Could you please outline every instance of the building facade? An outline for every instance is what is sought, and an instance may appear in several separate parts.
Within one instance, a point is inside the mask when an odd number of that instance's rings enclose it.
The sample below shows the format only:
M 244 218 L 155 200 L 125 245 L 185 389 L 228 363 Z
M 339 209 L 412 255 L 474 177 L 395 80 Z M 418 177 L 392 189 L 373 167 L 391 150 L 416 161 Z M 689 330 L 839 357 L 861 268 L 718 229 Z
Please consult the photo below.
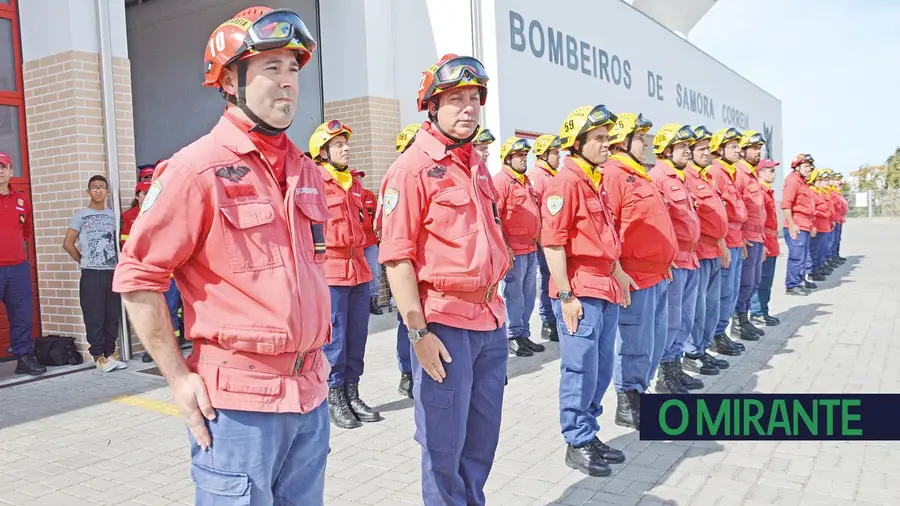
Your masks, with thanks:
M 37 240 L 32 247 L 37 304 L 35 333 L 74 335 L 86 350 L 78 296 L 78 267 L 61 248 L 70 215 L 86 204 L 86 182 L 93 174 L 106 174 L 119 199 L 109 206 L 125 210 L 133 197 L 137 165 L 165 159 L 212 128 L 226 105 L 217 91 L 203 87 L 203 52 L 209 35 L 220 23 L 245 7 L 261 4 L 297 10 L 320 45 L 315 57 L 301 73 L 300 107 L 288 136 L 305 151 L 311 131 L 325 119 L 339 118 L 353 127 L 353 166 L 367 171 L 366 186 L 375 190 L 395 157 L 394 136 L 406 124 L 425 120 L 414 105 L 421 71 L 446 53 L 471 54 L 483 60 L 491 77 L 488 103 L 482 112 L 482 123 L 501 139 L 516 134 L 532 137 L 544 133 L 557 133 L 564 116 L 577 106 L 602 103 L 619 112 L 642 112 L 658 126 L 675 121 L 717 129 L 728 125 L 762 131 L 771 139 L 769 157 L 781 159 L 781 102 L 667 29 L 667 12 L 652 12 L 653 18 L 622 0 L 600 0 L 579 6 L 581 15 L 550 11 L 538 0 L 206 0 L 0 0 L 0 40 L 10 40 L 8 55 L 0 48 L 0 149 L 12 153 L 17 172 L 14 183 L 31 191 Z M 674 30 L 696 21 L 703 12 L 672 17 Z M 0 357 L 9 350 L 0 317 Z M 495 150 L 489 165 L 494 172 L 501 167 Z

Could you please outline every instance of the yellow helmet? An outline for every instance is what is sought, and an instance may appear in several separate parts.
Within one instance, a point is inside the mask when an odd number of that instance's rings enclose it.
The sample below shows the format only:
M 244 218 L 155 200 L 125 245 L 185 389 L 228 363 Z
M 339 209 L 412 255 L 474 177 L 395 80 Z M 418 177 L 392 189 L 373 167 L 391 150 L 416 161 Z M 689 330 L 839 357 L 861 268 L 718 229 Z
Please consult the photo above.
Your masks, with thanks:
M 643 118 L 642 114 L 627 113 L 623 113 L 618 116 L 617 121 L 610 131 L 610 138 L 609 142 L 611 146 L 625 141 L 628 135 L 642 131 L 645 133 L 652 128 L 652 121 Z
M 763 135 L 753 130 L 745 130 L 739 142 L 739 147 L 744 148 L 750 146 L 762 145 L 766 144 L 766 140 Z
M 601 104 L 593 107 L 589 106 L 583 106 L 576 109 L 567 116 L 560 130 L 560 149 L 571 149 L 578 137 L 597 127 L 604 126 L 610 127 L 616 123 L 617 116 L 608 110 L 606 106 Z
M 340 135 L 345 135 L 348 142 L 352 133 L 350 127 L 338 120 L 331 120 L 320 125 L 316 129 L 311 136 L 309 140 L 309 150 L 310 156 L 314 159 L 320 159 L 321 149 L 332 139 Z
M 538 137 L 535 141 L 533 149 L 534 154 L 539 157 L 551 149 L 558 149 L 561 145 L 560 139 L 558 136 L 550 134 L 546 134 Z
M 505 162 L 507 157 L 511 154 L 522 152 L 527 153 L 531 150 L 532 146 L 529 140 L 513 136 L 507 139 L 502 145 L 500 149 L 500 158 L 502 162 Z
M 694 139 L 694 130 L 688 125 L 684 125 L 676 123 L 670 123 L 661 127 L 654 137 L 653 142 L 653 152 L 657 155 L 661 154 L 671 145 L 679 143 L 691 143 Z
M 712 138 L 712 133 L 705 126 L 701 125 L 693 129 L 694 138 L 689 142 L 692 146 L 698 142 L 704 140 L 708 140 Z
M 479 127 L 476 135 L 471 142 L 473 145 L 482 144 L 488 144 L 493 143 L 496 139 L 493 135 L 489 129 L 483 129 Z
M 813 169 L 810 174 L 808 181 L 809 184 L 813 184 L 822 172 L 818 169 Z
M 718 131 L 712 136 L 710 144 L 710 152 L 715 153 L 724 144 L 732 140 L 736 140 L 740 141 L 742 133 L 734 127 L 729 127 Z
M 415 136 L 421 126 L 422 125 L 414 123 L 408 125 L 397 135 L 395 143 L 397 152 L 402 153 L 411 145 L 415 138 Z

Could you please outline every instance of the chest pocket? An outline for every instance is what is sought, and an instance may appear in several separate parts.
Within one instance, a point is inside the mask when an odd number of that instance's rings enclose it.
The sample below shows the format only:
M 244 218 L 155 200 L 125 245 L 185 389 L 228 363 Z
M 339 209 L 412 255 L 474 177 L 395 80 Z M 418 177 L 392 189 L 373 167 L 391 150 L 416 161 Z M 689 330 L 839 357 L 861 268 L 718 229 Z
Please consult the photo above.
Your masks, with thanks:
M 604 234 L 608 234 L 613 230 L 613 226 L 611 222 L 611 218 L 607 213 L 602 202 L 598 196 L 588 190 L 583 190 L 582 194 L 592 223 L 599 237 L 603 240 L 607 239 Z
M 346 216 L 344 211 L 345 196 L 337 193 L 330 193 L 326 195 L 326 203 L 329 210 L 333 216 L 331 219 L 336 222 L 345 220 Z
M 464 188 L 455 188 L 440 192 L 433 197 L 430 211 L 432 215 L 431 233 L 436 236 L 444 238 L 451 241 L 475 232 L 477 225 L 477 221 L 473 201 Z
M 232 271 L 236 273 L 265 270 L 283 266 L 283 261 L 280 250 L 276 241 L 277 234 L 275 226 L 275 210 L 268 201 L 255 201 L 219 206 L 224 219 L 224 234 L 226 249 Z
M 325 223 L 332 217 L 327 207 L 320 201 L 297 201 L 296 204 L 299 211 L 308 219 L 309 223 L 309 243 L 302 246 L 308 261 L 315 263 L 324 263 L 326 250 L 325 231 Z

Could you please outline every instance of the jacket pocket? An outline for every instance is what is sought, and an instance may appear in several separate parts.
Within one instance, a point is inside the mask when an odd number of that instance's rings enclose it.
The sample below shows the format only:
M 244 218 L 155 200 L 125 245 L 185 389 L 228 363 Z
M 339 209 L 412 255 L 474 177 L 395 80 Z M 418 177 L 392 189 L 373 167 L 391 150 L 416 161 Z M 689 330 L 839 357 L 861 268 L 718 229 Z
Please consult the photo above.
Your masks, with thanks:
M 299 211 L 308 219 L 310 229 L 308 237 L 309 243 L 302 246 L 307 257 L 310 262 L 320 264 L 325 262 L 325 252 L 326 248 L 325 233 L 325 224 L 332 216 L 332 215 L 322 201 L 297 201 L 296 204 Z
M 217 340 L 221 347 L 228 349 L 266 355 L 278 355 L 283 353 L 287 350 L 288 334 L 286 329 L 245 326 L 224 325 L 219 328 Z
M 282 385 L 283 381 L 281 376 L 274 374 L 244 370 L 233 369 L 226 367 L 220 367 L 218 370 L 218 390 L 224 392 L 246 396 L 270 397 L 279 398 L 282 394 Z
M 227 255 L 233 272 L 237 273 L 270 269 L 282 266 L 283 261 L 279 247 L 273 240 L 275 236 L 275 210 L 269 202 L 263 201 L 245 202 L 220 206 L 220 211 L 224 218 L 224 235 Z
M 431 227 L 431 234 L 449 241 L 453 241 L 476 231 L 477 221 L 474 217 L 475 210 L 471 198 L 465 189 L 458 188 L 443 191 L 434 196 L 432 200 L 433 204 L 429 211 L 432 216 L 435 227 Z M 473 213 L 470 217 L 469 213 Z

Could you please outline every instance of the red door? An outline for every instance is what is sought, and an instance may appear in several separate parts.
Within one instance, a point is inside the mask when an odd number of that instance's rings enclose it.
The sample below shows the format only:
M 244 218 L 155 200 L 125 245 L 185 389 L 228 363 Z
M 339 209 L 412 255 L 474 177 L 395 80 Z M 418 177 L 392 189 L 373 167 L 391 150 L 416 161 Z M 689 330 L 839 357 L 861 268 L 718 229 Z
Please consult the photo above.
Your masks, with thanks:
M 25 111 L 19 26 L 16 0 L 0 0 L 0 150 L 9 154 L 13 162 L 14 173 L 11 183 L 14 188 L 24 191 L 31 195 L 25 120 Z M 37 272 L 33 240 L 28 246 L 28 255 L 32 270 L 32 276 L 34 300 L 34 337 L 40 335 L 40 318 L 37 285 Z M 11 356 L 9 348 L 10 343 L 9 326 L 5 309 L 0 303 L 0 359 Z

